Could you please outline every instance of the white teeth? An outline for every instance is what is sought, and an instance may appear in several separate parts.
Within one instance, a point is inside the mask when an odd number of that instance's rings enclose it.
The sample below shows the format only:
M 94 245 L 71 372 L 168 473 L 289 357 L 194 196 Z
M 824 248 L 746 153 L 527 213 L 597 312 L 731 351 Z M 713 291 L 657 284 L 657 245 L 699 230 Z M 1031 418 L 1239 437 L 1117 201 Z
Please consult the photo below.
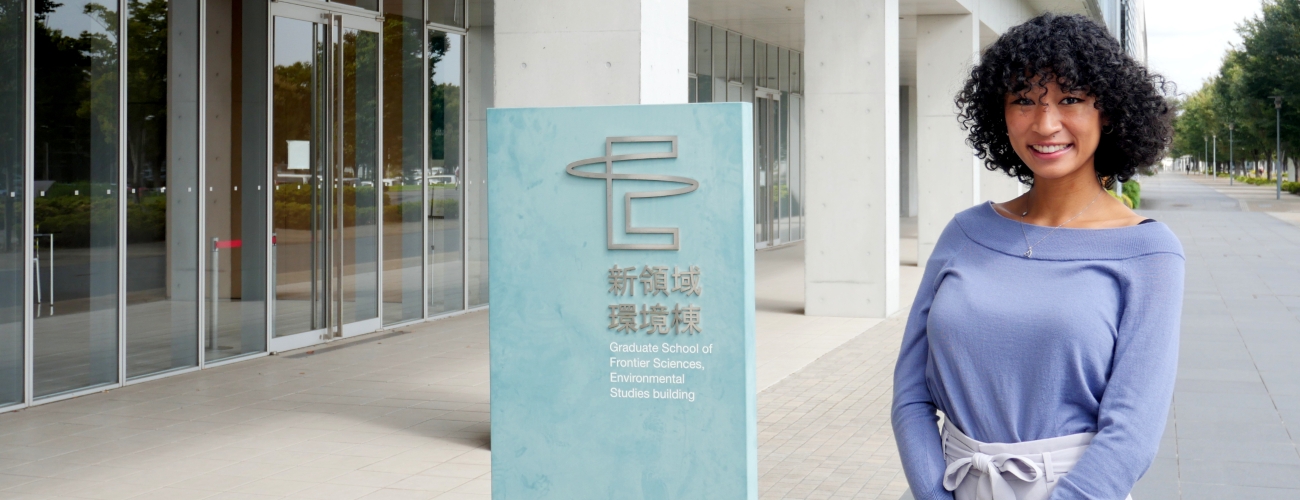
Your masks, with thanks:
M 1030 147 L 1037 151 L 1041 153 L 1054 153 L 1065 149 L 1070 146 L 1067 144 L 1060 144 L 1058 145 L 1031 145 Z

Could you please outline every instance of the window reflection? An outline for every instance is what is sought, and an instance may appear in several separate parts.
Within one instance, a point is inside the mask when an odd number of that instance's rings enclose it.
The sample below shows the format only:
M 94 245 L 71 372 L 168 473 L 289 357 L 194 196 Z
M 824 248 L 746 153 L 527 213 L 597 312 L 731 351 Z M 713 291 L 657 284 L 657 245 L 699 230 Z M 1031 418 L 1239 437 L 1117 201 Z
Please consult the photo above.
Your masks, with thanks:
M 461 159 L 462 49 L 463 39 L 461 35 L 430 31 L 427 56 L 429 69 L 428 91 L 429 135 L 429 155 L 425 183 L 427 187 L 429 203 L 428 237 L 430 246 L 429 263 L 430 288 L 429 313 L 435 314 L 462 309 L 464 304 L 461 234 L 462 182 Z
M 384 102 L 383 193 L 382 200 L 384 224 L 384 293 L 384 324 L 418 319 L 423 316 L 423 282 L 421 258 L 423 254 L 423 178 L 422 174 L 423 98 L 424 26 L 421 20 L 423 0 L 388 0 L 385 5 L 384 38 Z
M 201 251 L 206 282 L 202 294 L 206 306 L 204 350 L 206 363 L 264 350 L 266 346 L 266 297 L 267 277 L 266 182 L 267 91 L 266 87 L 268 18 L 266 0 L 207 0 L 206 31 L 206 149 L 204 242 Z
M 25 28 L 25 2 L 21 0 L 0 0 L 0 407 L 22 402 L 24 398 L 24 299 L 23 273 L 24 269 L 25 173 L 25 84 L 26 74 L 24 70 L 26 45 Z
M 34 327 L 34 396 L 39 398 L 117 382 L 118 219 L 119 115 L 119 49 L 117 4 L 87 0 L 66 0 L 60 3 L 40 2 L 35 16 L 35 91 L 34 114 L 36 158 L 35 173 L 35 227 L 38 264 L 33 275 L 37 303 Z
M 168 0 L 133 0 L 128 5 L 126 214 L 127 226 L 127 376 L 134 377 L 197 365 L 198 239 L 198 109 L 198 20 L 197 3 Z

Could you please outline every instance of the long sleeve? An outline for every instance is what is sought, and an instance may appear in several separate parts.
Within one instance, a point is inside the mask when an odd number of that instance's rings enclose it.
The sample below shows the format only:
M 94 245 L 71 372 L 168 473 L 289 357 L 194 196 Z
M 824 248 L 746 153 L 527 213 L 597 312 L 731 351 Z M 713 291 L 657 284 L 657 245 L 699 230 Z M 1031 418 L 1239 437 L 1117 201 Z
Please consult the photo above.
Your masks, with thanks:
M 926 381 L 926 368 L 929 355 L 927 340 L 927 319 L 938 285 L 938 279 L 943 269 L 968 241 L 955 219 L 949 223 L 942 233 L 931 256 L 926 264 L 922 280 L 908 318 L 898 360 L 894 372 L 894 396 L 892 406 L 892 424 L 904 471 L 916 500 L 951 500 L 954 496 L 942 487 L 943 474 L 946 466 L 937 425 L 936 407 Z
M 1184 281 L 1184 257 L 1173 253 L 1156 253 L 1131 259 L 1126 262 L 1122 290 L 1123 306 L 1118 327 L 1112 368 L 1098 411 L 1098 433 L 1081 459 L 1053 492 L 1052 500 L 1123 500 L 1154 460 L 1165 425 L 1175 383 Z

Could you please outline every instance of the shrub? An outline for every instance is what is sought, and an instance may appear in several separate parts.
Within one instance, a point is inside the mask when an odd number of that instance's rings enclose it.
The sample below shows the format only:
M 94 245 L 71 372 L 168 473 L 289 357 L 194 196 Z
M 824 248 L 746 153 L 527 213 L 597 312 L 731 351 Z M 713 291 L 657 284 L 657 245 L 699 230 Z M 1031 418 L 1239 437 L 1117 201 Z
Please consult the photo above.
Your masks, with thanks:
M 1128 180 L 1122 184 L 1122 191 L 1125 196 L 1130 199 L 1131 206 L 1130 208 L 1136 209 L 1140 208 L 1140 196 L 1141 186 L 1136 180 Z
M 1115 192 L 1107 189 L 1107 193 L 1118 200 L 1122 201 L 1125 205 L 1127 207 L 1131 209 L 1134 208 L 1133 200 L 1126 195 L 1122 195 L 1114 193 Z

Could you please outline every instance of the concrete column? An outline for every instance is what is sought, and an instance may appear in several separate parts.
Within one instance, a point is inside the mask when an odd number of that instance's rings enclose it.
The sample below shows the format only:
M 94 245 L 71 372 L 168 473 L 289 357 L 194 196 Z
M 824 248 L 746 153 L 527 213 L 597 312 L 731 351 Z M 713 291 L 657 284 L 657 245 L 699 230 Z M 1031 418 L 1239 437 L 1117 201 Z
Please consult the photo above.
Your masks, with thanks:
M 466 66 L 465 105 L 467 109 L 467 142 L 464 196 L 465 210 L 461 217 L 466 231 L 465 263 L 467 279 L 467 306 L 472 308 L 488 304 L 488 268 L 486 159 L 487 155 L 486 110 L 494 106 L 494 60 L 495 44 L 493 3 L 489 1 L 473 1 L 467 6 L 470 23 L 466 48 Z
M 905 146 L 907 150 L 906 158 L 907 184 L 905 190 L 908 194 L 908 201 L 905 212 L 901 214 L 906 217 L 916 217 L 919 212 L 919 203 L 918 154 L 918 121 L 917 88 L 913 86 L 907 89 L 906 107 L 900 110 L 900 114 L 905 114 L 909 118 L 905 121 L 907 128 L 905 134 L 907 138 Z
M 806 315 L 850 317 L 885 317 L 899 308 L 899 53 L 898 0 L 806 0 L 805 5 L 805 95 L 807 183 L 807 228 L 805 256 Z
M 991 200 L 995 202 L 1000 203 L 1017 197 L 1022 193 L 1019 182 L 1013 178 L 1008 176 L 1001 171 L 990 171 L 983 167 L 982 162 L 976 162 L 980 172 L 979 201 Z
M 974 14 L 917 16 L 917 47 L 918 139 L 918 175 L 920 186 L 918 223 L 918 258 L 921 266 L 927 261 L 942 230 L 956 213 L 981 201 L 981 167 L 965 140 L 967 135 L 956 120 L 955 94 L 959 91 L 979 53 L 979 21 Z
M 688 0 L 497 0 L 495 6 L 495 107 L 516 107 L 686 103 L 688 87 Z

